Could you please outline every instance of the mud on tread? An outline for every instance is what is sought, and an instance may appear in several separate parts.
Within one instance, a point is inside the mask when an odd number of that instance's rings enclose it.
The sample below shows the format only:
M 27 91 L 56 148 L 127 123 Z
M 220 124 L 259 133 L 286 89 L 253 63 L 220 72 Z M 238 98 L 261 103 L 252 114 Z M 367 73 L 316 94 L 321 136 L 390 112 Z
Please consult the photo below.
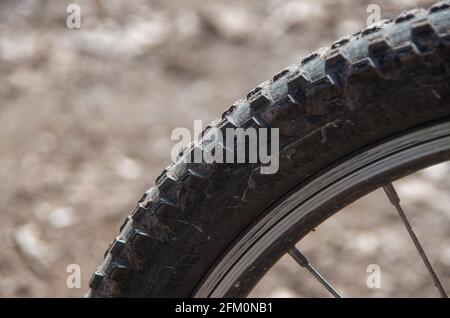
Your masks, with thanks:
M 331 47 L 317 51 L 304 58 L 297 64 L 293 65 L 274 76 L 272 80 L 265 82 L 247 94 L 246 98 L 235 103 L 213 125 L 220 128 L 258 126 L 264 123 L 281 128 L 284 121 L 282 111 L 294 111 L 306 125 L 317 120 L 317 116 L 327 116 L 327 112 L 340 111 L 339 109 L 324 109 L 323 106 L 337 105 L 352 108 L 356 102 L 352 100 L 352 85 L 363 82 L 375 83 L 383 80 L 397 78 L 404 68 L 419 69 L 433 63 L 441 62 L 448 66 L 449 54 L 450 1 L 442 1 L 433 5 L 429 10 L 415 9 L 404 12 L 392 21 L 386 21 L 334 42 Z M 156 247 L 163 248 L 165 243 L 176 239 L 177 229 L 173 222 L 188 203 L 192 193 L 200 191 L 209 183 L 214 175 L 214 168 L 203 164 L 183 164 L 183 158 L 204 149 L 200 140 L 199 144 L 189 146 L 180 153 L 178 161 L 166 168 L 156 180 L 155 186 L 145 193 L 135 209 L 125 221 L 121 228 L 121 233 L 111 244 L 105 254 L 104 262 L 93 275 L 89 284 L 91 297 L 123 297 L 122 286 L 131 280 L 136 273 L 143 271 L 142 265 L 147 258 L 153 257 L 147 253 Z M 273 85 L 284 93 L 274 96 L 270 93 Z M 281 107 L 286 101 L 294 107 Z M 409 29 L 409 35 L 405 37 L 405 28 Z M 345 102 L 332 102 L 339 98 Z M 190 226 L 185 224 L 177 224 L 183 226 Z M 316 105 L 321 107 L 310 107 Z

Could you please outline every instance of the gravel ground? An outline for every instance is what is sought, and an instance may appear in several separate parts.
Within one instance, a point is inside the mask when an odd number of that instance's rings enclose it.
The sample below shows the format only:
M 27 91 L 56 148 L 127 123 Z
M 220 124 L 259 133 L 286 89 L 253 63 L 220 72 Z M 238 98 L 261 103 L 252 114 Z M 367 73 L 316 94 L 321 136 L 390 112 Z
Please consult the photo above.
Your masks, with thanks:
M 193 120 L 200 119 L 206 123 L 216 118 L 234 101 L 287 65 L 298 61 L 310 51 L 329 44 L 337 38 L 365 27 L 369 1 L 341 0 L 249 0 L 243 1 L 205 0 L 105 1 L 24 1 L 2 0 L 0 7 L 0 235 L 4 244 L 0 250 L 0 297 L 79 297 L 85 293 L 90 275 L 100 263 L 104 252 L 125 217 L 162 169 L 168 164 L 171 147 L 170 132 L 177 127 L 193 128 Z M 329 220 L 298 245 L 345 296 L 436 296 L 435 292 L 396 215 L 381 193 L 377 191 L 352 205 L 336 217 Z M 449 239 L 450 200 L 449 165 L 441 165 L 398 182 L 400 193 L 409 199 L 405 206 L 446 285 L 450 289 L 450 247 L 444 245 Z M 252 296 L 327 296 L 322 288 L 288 258 L 283 258 L 253 292 Z M 432 1 L 391 0 L 378 2 L 383 18 L 393 17 L 405 8 L 421 5 L 428 6 Z M 82 11 L 82 26 L 80 30 L 69 30 L 65 24 L 67 4 L 79 3 Z M 81 266 L 81 289 L 66 287 L 66 268 L 70 263 Z M 368 264 L 378 264 L 381 269 L 381 289 L 369 289 L 366 285 Z

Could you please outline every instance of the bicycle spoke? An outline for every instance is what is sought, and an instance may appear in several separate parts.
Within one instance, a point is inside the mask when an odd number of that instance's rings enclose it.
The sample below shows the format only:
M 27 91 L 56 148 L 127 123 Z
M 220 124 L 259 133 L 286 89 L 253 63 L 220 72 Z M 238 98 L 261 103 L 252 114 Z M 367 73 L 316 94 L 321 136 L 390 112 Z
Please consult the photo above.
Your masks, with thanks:
M 307 269 L 335 298 L 341 298 L 341 297 L 338 293 L 313 266 L 309 263 L 308 259 L 302 254 L 300 250 L 295 247 L 288 251 L 289 255 L 301 266 Z
M 423 249 L 417 237 L 402 208 L 400 204 L 400 199 L 392 183 L 390 183 L 382 187 L 384 190 L 392 205 L 395 207 L 399 214 L 401 219 L 407 230 L 414 244 L 424 263 L 434 282 L 434 284 L 443 298 L 449 298 L 437 275 Z

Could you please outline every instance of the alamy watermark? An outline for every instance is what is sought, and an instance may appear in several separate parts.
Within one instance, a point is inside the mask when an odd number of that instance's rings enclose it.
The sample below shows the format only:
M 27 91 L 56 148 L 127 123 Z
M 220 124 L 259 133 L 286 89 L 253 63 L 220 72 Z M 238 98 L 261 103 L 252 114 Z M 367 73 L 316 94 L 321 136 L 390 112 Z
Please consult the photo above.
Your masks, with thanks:
M 366 286 L 370 289 L 380 289 L 381 287 L 381 269 L 379 265 L 377 264 L 371 264 L 367 266 L 366 271 L 369 275 L 367 277 L 366 282 Z
M 227 128 L 221 129 L 217 127 L 211 127 L 205 130 L 202 135 L 200 140 L 193 140 L 191 133 L 189 129 L 180 127 L 173 130 L 171 136 L 171 140 L 179 142 L 172 149 L 171 156 L 173 163 L 180 159 L 180 152 L 187 144 L 193 144 L 193 151 L 186 154 L 181 153 L 181 160 L 186 163 L 261 163 L 260 174 L 273 174 L 277 172 L 279 168 L 279 128 L 257 128 L 251 127 L 245 128 Z M 194 136 L 200 135 L 203 126 L 201 120 L 194 120 Z
M 66 19 L 66 24 L 67 28 L 72 29 L 80 29 L 81 27 L 81 7 L 77 4 L 71 4 L 67 6 L 66 11 L 69 14 Z
M 69 264 L 66 268 L 66 272 L 69 274 L 66 279 L 66 284 L 67 288 L 72 289 L 76 288 L 77 289 L 81 288 L 81 269 L 79 265 L 77 264 Z
M 379 4 L 369 4 L 366 9 L 366 13 L 368 13 L 369 14 L 366 21 L 367 25 L 368 26 L 372 25 L 380 21 L 381 19 L 381 8 Z

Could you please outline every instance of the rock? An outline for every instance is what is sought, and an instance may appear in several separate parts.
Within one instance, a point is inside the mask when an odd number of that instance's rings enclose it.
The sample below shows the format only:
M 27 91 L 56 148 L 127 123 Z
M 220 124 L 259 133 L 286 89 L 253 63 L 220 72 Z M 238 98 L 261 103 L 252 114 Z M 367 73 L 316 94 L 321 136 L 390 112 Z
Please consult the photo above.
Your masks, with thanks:
M 122 178 L 131 180 L 136 179 L 140 176 L 142 170 L 140 165 L 134 160 L 130 158 L 125 158 L 118 160 L 115 166 L 116 172 Z
M 35 212 L 36 217 L 40 220 L 50 225 L 56 229 L 61 229 L 69 227 L 73 225 L 77 222 L 77 218 L 74 209 L 71 207 L 57 207 L 52 209 L 49 203 L 45 202 L 40 204 L 37 208 Z
M 211 6 L 204 17 L 207 22 L 219 35 L 228 40 L 237 41 L 244 39 L 253 34 L 257 26 L 255 19 L 247 10 L 236 8 L 229 6 Z
M 23 225 L 13 231 L 12 238 L 20 254 L 25 260 L 26 264 L 33 272 L 39 276 L 46 276 L 46 272 L 54 261 L 56 261 L 58 254 L 54 248 L 53 248 L 47 243 L 40 239 L 38 227 L 35 224 L 30 223 Z
M 49 216 L 49 221 L 51 225 L 55 228 L 60 229 L 68 227 L 76 223 L 76 218 L 74 212 L 74 210 L 70 207 L 61 207 L 53 210 L 51 212 Z

